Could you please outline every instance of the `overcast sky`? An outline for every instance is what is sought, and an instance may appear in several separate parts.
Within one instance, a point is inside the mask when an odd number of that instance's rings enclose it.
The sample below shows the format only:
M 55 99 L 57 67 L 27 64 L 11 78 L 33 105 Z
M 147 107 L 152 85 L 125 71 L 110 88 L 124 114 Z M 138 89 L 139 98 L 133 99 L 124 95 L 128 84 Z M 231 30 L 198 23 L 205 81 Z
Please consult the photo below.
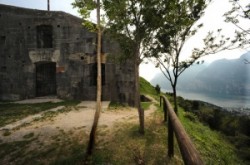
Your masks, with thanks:
M 203 38 L 207 33 L 209 31 L 215 30 L 221 27 L 227 36 L 233 35 L 234 30 L 235 30 L 233 25 L 228 24 L 224 22 L 223 14 L 230 9 L 229 0 L 214 0 L 208 7 L 204 16 L 200 21 L 204 23 L 204 27 L 198 35 L 187 42 L 182 53 L 182 58 L 189 56 L 193 48 L 199 46 Z M 4 4 L 23 7 L 28 8 L 36 9 L 47 10 L 47 0 L 0 0 L 0 4 Z M 75 0 L 50 0 L 50 9 L 58 11 L 64 11 L 73 15 L 78 16 L 77 9 L 72 9 L 71 3 Z M 224 58 L 230 59 L 237 58 L 241 55 L 248 51 L 246 50 L 235 50 L 233 51 L 227 51 L 221 52 L 217 54 L 206 57 L 204 61 L 209 62 L 219 59 Z M 142 64 L 140 68 L 140 75 L 148 80 L 152 79 L 155 73 L 160 72 L 152 65 L 154 64 Z M 249 0 L 240 0 L 244 4 L 249 3 Z M 249 26 L 249 22 L 246 22 L 247 26 Z

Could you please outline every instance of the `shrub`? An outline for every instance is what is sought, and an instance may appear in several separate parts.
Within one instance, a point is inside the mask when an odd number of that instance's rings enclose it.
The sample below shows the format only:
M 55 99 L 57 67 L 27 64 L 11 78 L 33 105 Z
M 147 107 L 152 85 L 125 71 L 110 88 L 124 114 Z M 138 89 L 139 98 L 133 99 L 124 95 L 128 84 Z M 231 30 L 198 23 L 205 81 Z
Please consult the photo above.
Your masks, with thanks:
M 197 122 L 198 120 L 197 116 L 194 114 L 190 112 L 185 112 L 184 115 L 184 117 L 188 119 L 193 122 Z

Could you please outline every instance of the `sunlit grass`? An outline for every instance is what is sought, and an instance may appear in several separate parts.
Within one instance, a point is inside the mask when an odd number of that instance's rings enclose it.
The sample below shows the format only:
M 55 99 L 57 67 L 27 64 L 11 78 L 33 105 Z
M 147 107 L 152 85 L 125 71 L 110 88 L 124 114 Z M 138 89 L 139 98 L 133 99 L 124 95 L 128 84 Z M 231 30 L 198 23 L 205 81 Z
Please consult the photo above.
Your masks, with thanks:
M 155 88 L 147 81 L 144 79 L 144 78 L 140 77 L 140 90 L 141 94 L 149 95 L 155 99 L 155 100 L 159 100 L 160 95 L 156 92 Z
M 144 110 L 148 110 L 150 106 L 152 103 L 153 102 L 141 102 L 141 106 Z
M 135 123 L 126 122 L 118 123 L 113 131 L 109 141 L 103 144 L 101 142 L 97 144 L 97 148 L 94 153 L 93 157 L 91 157 L 90 162 L 93 164 L 138 164 L 142 163 L 155 165 L 153 164 L 184 164 L 180 159 L 180 155 L 178 153 L 177 156 L 170 160 L 167 155 L 167 131 L 166 124 L 162 120 L 162 113 L 157 110 L 147 121 L 145 127 L 145 135 L 140 135 L 138 132 L 138 125 Z

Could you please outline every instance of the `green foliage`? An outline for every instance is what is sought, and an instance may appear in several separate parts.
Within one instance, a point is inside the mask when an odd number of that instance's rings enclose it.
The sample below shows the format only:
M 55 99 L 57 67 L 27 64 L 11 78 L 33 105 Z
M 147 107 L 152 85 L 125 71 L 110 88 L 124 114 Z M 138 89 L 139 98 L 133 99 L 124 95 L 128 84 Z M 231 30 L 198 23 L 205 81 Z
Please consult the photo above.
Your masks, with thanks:
M 108 26 L 110 31 L 122 47 L 122 51 L 124 51 L 123 55 L 128 58 L 134 58 L 136 63 L 139 65 L 144 58 L 147 57 L 146 54 L 147 50 L 144 48 L 151 43 L 150 37 L 154 30 L 151 25 L 152 25 L 151 21 L 156 21 L 153 19 L 147 19 L 155 15 L 151 11 L 152 6 L 156 4 L 159 1 L 151 0 L 138 1 L 130 0 L 103 0 L 103 7 L 107 17 L 109 21 Z M 126 40 L 122 40 L 125 36 Z
M 98 29 L 96 29 L 96 25 L 94 24 L 89 20 L 91 12 L 92 11 L 96 8 L 97 4 L 96 5 L 95 1 L 91 0 L 75 0 L 72 4 L 72 5 L 74 8 L 78 8 L 78 11 L 81 16 L 82 16 L 83 20 L 83 26 L 87 27 L 88 29 L 89 30 L 94 32 Z
M 198 122 L 190 122 L 190 119 L 185 117 L 185 113 L 182 108 L 179 108 L 179 117 L 187 132 L 189 134 L 197 149 L 200 153 L 205 163 L 206 164 L 210 164 L 219 165 L 223 164 L 228 165 L 241 164 L 245 164 L 239 158 L 235 152 L 236 148 L 229 143 L 222 134 L 211 130 L 209 127 L 205 126 Z
M 155 90 L 156 90 L 159 95 L 161 91 L 161 90 L 160 86 L 157 84 L 155 88 Z
M 224 134 L 217 134 L 224 139 L 225 143 L 230 142 L 232 149 L 231 149 L 237 157 L 246 163 L 250 162 L 249 156 L 250 158 L 250 133 L 249 129 L 250 123 L 250 116 L 240 116 L 226 111 L 218 107 L 204 102 L 196 101 L 185 100 L 179 96 L 178 101 L 180 106 L 185 108 L 186 112 L 182 112 L 183 119 L 192 121 L 199 121 L 208 126 L 213 130 L 219 131 Z M 192 137 L 195 132 L 191 132 L 190 134 Z M 186 105 L 189 105 L 187 113 Z M 201 123 L 197 122 L 197 126 Z M 227 158 L 225 158 L 226 162 L 228 162 Z M 192 124 L 189 121 L 188 125 Z M 209 135 L 205 132 L 206 136 Z M 191 107 L 190 109 L 190 105 L 192 105 Z M 208 144 L 204 144 L 207 146 Z
M 194 114 L 190 112 L 185 112 L 183 115 L 183 116 L 193 122 L 197 122 L 198 120 L 197 116 Z
M 234 24 L 237 29 L 236 31 L 235 29 L 235 35 L 232 41 L 231 41 L 234 46 L 234 48 L 248 48 L 250 44 L 249 40 L 250 34 L 250 29 L 249 27 L 245 27 L 240 23 L 244 22 L 244 24 L 247 24 L 247 21 L 249 24 L 250 18 L 250 3 L 249 3 L 245 5 L 242 4 L 241 1 L 235 0 L 229 2 L 232 4 L 232 8 L 227 12 L 224 14 L 225 18 L 225 22 Z M 245 63 L 249 63 L 248 59 Z
M 212 52 L 215 53 L 215 48 L 209 48 L 215 43 L 208 39 L 207 38 L 211 38 L 210 36 L 205 39 L 204 40 L 204 48 L 200 49 L 194 47 L 192 54 L 185 60 L 181 60 L 180 58 L 183 47 L 187 41 L 189 39 L 194 36 L 203 25 L 204 24 L 197 24 L 198 20 L 200 19 L 203 14 L 209 0 L 173 0 L 167 1 L 163 0 L 161 1 L 157 1 L 159 4 L 152 7 L 151 11 L 155 11 L 157 16 L 162 21 L 154 22 L 153 28 L 158 32 L 151 36 L 152 44 L 146 46 L 149 51 L 147 55 L 155 58 L 155 64 L 162 72 L 166 78 L 171 84 L 174 96 L 174 99 L 176 99 L 176 89 L 179 76 L 189 67 L 197 61 L 200 57 L 207 55 Z M 178 112 L 177 105 L 177 100 L 174 100 L 175 104 L 174 109 Z M 149 20 L 150 24 L 147 26 L 152 26 Z M 212 42 L 206 42 L 207 40 Z
M 196 35 L 203 26 L 203 24 L 198 22 L 202 16 L 207 6 L 212 0 L 171 0 L 167 1 L 161 0 L 163 1 L 157 1 L 158 5 L 153 6 L 150 10 L 156 16 L 147 18 L 150 19 L 155 19 L 155 17 L 159 17 L 156 22 L 152 21 L 148 24 L 148 26 L 152 26 L 158 31 L 152 35 L 152 44 L 148 45 L 147 49 L 149 49 L 148 56 L 155 57 L 155 63 L 160 69 L 166 78 L 170 83 L 172 87 L 174 95 L 176 95 L 176 88 L 178 81 L 179 76 L 189 67 L 194 64 L 200 64 L 199 59 L 204 56 L 222 51 L 226 49 L 232 48 L 234 41 L 227 38 L 221 34 L 222 29 L 218 29 L 217 31 L 213 32 L 208 32 L 206 37 L 202 40 L 204 44 L 200 47 L 193 46 L 192 51 L 188 58 L 183 60 L 180 58 L 183 51 L 184 46 L 188 40 Z M 237 33 L 238 38 L 242 38 L 241 34 Z M 177 104 L 175 102 L 175 107 Z
M 159 14 L 158 16 L 162 19 L 156 25 L 159 29 L 154 37 L 154 42 L 151 47 L 150 45 L 151 55 L 157 59 L 157 66 L 161 67 L 164 74 L 171 83 L 173 85 L 175 85 L 175 80 L 184 70 L 190 66 L 200 57 L 204 55 L 206 51 L 194 51 L 190 59 L 186 61 L 180 61 L 179 59 L 182 48 L 186 41 L 191 37 L 195 35 L 202 26 L 202 24 L 197 25 L 194 27 L 195 24 L 203 14 L 206 7 L 208 1 L 204 0 L 198 0 L 200 1 L 192 0 L 183 1 L 181 0 L 175 0 L 171 1 L 168 1 L 167 5 L 163 5 L 160 7 L 157 6 L 155 7 Z M 171 75 L 169 71 L 171 65 L 174 69 L 173 75 Z

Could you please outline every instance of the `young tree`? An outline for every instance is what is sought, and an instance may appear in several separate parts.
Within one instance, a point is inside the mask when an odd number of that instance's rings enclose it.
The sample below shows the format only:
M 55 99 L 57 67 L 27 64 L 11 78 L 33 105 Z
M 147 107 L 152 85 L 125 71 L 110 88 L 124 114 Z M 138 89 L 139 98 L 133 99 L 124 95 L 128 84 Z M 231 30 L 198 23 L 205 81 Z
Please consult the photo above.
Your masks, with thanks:
M 109 26 L 110 30 L 115 31 L 115 33 L 128 37 L 129 43 L 124 40 L 119 43 L 127 48 L 124 49 L 129 50 L 132 54 L 134 62 L 135 78 L 135 106 L 137 107 L 139 115 L 139 121 L 140 123 L 139 132 L 144 135 L 144 112 L 140 104 L 139 78 L 139 66 L 145 56 L 143 56 L 145 52 L 145 45 L 149 44 L 149 36 L 153 33 L 152 28 L 145 23 L 148 17 L 151 17 L 151 13 L 148 12 L 148 9 L 154 5 L 155 5 L 155 0 L 137 0 L 139 1 L 131 0 L 103 0 L 104 8 L 105 11 L 109 20 Z
M 250 44 L 250 25 L 249 27 L 250 19 L 250 3 L 243 5 L 241 1 L 235 0 L 231 0 L 232 7 L 230 11 L 226 12 L 224 15 L 226 19 L 225 18 L 225 22 L 233 24 L 236 28 L 235 35 L 235 40 L 239 39 L 239 44 L 234 47 L 237 48 L 249 48 Z M 245 59 L 245 63 L 248 64 L 250 64 L 249 60 Z M 243 26 L 242 23 L 245 22 L 244 24 L 249 26 Z
M 237 28 L 239 33 L 240 31 L 244 37 L 245 36 L 247 35 L 249 38 L 250 32 L 250 27 L 244 27 L 240 25 L 242 21 L 246 20 L 250 21 L 250 3 L 246 4 L 245 6 L 241 4 L 242 3 L 238 0 L 231 0 L 232 7 L 230 11 L 227 12 L 223 15 L 227 18 L 225 20 L 226 22 L 234 24 Z M 248 40 L 249 41 L 244 41 L 249 43 L 250 41 Z
M 160 95 L 161 90 L 160 86 L 157 84 L 155 87 L 155 89 L 158 95 L 159 93 Z
M 203 39 L 204 45 L 202 48 L 194 48 L 190 57 L 186 60 L 181 60 L 180 57 L 183 47 L 187 40 L 196 34 L 203 24 L 198 24 L 197 22 L 202 16 L 207 5 L 211 1 L 207 0 L 162 0 L 162 4 L 157 8 L 162 20 L 157 23 L 158 28 L 153 40 L 153 43 L 150 47 L 150 54 L 155 58 L 156 66 L 159 67 L 164 75 L 171 84 L 173 92 L 174 102 L 174 108 L 176 113 L 178 111 L 177 106 L 177 93 L 176 89 L 179 76 L 189 67 L 196 62 L 200 58 L 206 55 L 213 54 L 218 52 L 224 50 L 229 47 L 233 44 L 229 39 L 224 39 L 224 36 L 221 36 L 221 39 L 216 39 L 213 32 L 209 32 L 205 38 Z M 220 36 L 221 29 L 218 29 L 217 36 Z
M 97 89 L 96 106 L 96 110 L 92 127 L 89 138 L 89 141 L 87 151 L 87 155 L 91 155 L 93 151 L 94 147 L 95 141 L 96 132 L 100 115 L 101 109 L 101 98 L 102 88 L 101 81 L 102 83 L 101 76 L 101 38 L 102 34 L 101 25 L 101 20 L 100 9 L 101 5 L 100 0 L 93 1 L 91 0 L 75 0 L 75 2 L 73 4 L 74 7 L 78 7 L 79 9 L 79 11 L 83 17 L 83 19 L 89 18 L 90 16 L 90 12 L 96 9 L 97 21 L 96 27 L 97 39 Z M 93 23 L 87 22 L 89 21 L 84 20 L 85 26 L 90 27 L 88 28 L 93 29 Z

